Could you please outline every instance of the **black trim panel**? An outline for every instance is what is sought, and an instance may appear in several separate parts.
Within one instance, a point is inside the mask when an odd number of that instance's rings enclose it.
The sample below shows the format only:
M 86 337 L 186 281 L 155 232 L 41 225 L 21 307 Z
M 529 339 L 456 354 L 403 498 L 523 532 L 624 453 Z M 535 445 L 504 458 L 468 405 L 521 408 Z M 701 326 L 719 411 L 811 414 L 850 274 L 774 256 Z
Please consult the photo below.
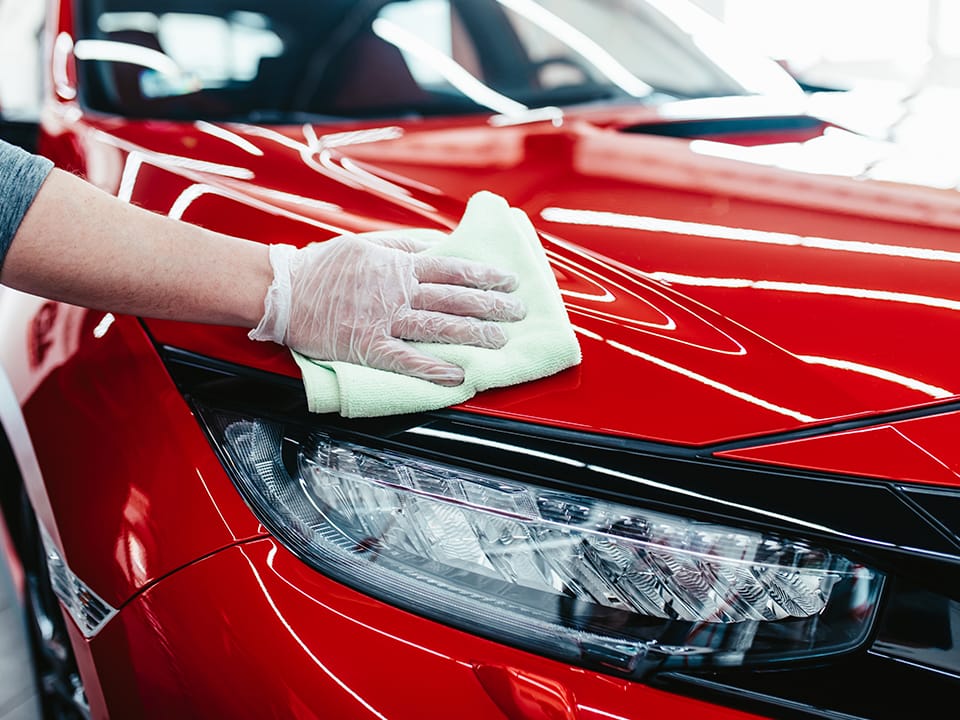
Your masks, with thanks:
M 713 118 L 638 124 L 620 129 L 621 133 L 644 134 L 682 138 L 696 138 L 772 132 L 812 130 L 824 127 L 829 124 L 820 119 L 806 115 L 784 115 L 776 116 Z

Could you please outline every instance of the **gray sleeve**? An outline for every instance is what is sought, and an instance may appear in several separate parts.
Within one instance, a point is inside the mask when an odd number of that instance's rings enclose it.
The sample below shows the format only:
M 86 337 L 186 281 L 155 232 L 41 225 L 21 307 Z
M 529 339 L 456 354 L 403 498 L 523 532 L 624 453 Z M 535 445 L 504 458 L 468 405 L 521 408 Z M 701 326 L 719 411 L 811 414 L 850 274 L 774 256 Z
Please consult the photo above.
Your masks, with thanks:
M 42 184 L 53 167 L 53 163 L 47 159 L 29 153 L 17 147 L 0 140 L 0 268 L 21 222 Z

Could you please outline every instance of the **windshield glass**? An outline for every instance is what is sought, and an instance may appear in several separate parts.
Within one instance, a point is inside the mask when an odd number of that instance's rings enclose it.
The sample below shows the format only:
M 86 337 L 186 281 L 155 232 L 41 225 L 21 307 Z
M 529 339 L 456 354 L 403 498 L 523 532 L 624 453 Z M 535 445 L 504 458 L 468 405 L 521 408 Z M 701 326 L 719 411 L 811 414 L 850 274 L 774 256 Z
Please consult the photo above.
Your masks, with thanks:
M 695 7 L 659 0 L 279 0 L 78 0 L 82 21 L 74 52 L 79 64 L 81 99 L 91 109 L 137 117 L 210 118 L 279 121 L 307 115 L 351 118 L 476 113 L 514 113 L 533 108 L 599 102 L 657 102 L 668 99 L 796 91 L 795 83 L 771 61 L 742 55 Z

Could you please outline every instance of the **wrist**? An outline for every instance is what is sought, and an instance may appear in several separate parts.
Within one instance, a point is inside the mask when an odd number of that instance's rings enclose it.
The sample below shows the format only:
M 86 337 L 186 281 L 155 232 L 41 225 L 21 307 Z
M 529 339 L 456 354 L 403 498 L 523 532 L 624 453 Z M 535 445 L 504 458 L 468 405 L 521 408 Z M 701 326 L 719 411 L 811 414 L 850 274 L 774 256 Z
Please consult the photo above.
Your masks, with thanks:
M 272 279 L 263 296 L 261 309 L 262 314 L 257 317 L 251 325 L 256 324 L 249 333 L 249 337 L 254 340 L 271 341 L 282 344 L 285 342 L 290 319 L 292 290 L 291 286 L 290 263 L 297 250 L 294 246 L 281 244 L 270 245 L 268 256 Z

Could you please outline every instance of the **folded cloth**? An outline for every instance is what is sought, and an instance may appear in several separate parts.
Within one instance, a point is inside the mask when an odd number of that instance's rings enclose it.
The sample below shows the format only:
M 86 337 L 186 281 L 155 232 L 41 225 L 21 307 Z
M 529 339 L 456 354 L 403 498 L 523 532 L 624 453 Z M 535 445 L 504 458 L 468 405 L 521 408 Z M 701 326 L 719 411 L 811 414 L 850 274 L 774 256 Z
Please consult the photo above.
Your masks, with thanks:
M 485 389 L 508 386 L 552 375 L 580 363 L 580 348 L 566 311 L 553 273 L 530 220 L 520 209 L 511 208 L 502 197 L 486 191 L 473 195 L 457 228 L 448 235 L 434 230 L 405 230 L 403 234 L 438 241 L 423 253 L 477 260 L 517 274 L 520 282 L 516 291 L 528 310 L 524 320 L 502 324 L 509 340 L 503 348 L 493 349 L 443 344 L 414 343 L 422 350 L 465 368 L 465 381 L 457 387 L 446 387 L 408 376 L 349 363 L 314 360 L 293 352 L 303 376 L 309 410 L 320 413 L 337 412 L 349 418 L 381 416 L 426 411 L 462 403 Z

